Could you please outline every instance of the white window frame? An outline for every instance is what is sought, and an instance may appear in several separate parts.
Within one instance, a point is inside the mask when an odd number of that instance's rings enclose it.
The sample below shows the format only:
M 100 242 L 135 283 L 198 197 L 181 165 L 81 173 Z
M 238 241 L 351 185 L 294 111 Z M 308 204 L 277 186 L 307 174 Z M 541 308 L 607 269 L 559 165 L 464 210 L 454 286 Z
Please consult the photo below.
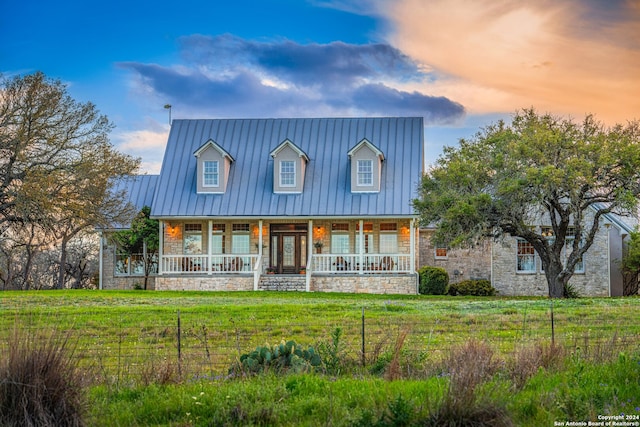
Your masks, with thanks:
M 219 162 L 216 160 L 205 160 L 202 165 L 203 177 L 203 181 L 202 186 L 208 188 L 215 187 L 219 187 Z M 208 170 L 208 166 L 211 166 L 214 170 L 212 171 Z M 208 180 L 212 180 L 209 182 Z
M 532 245 L 524 239 L 520 238 L 516 238 L 516 272 L 519 274 L 532 274 L 536 273 L 537 263 L 535 250 L 534 250 Z M 520 253 L 521 244 L 525 245 L 529 248 L 533 249 L 533 254 L 527 253 Z M 530 266 L 529 268 L 522 268 L 525 266 Z M 530 260 L 525 263 L 525 259 Z
M 237 224 L 232 224 L 232 230 L 231 253 L 234 254 L 242 254 L 242 255 L 250 253 L 250 242 L 251 238 L 249 228 L 249 224 L 245 223 L 239 223 Z
M 396 223 L 380 223 L 379 248 L 379 252 L 382 254 L 394 254 L 398 253 L 399 247 L 398 228 Z
M 350 238 L 349 231 L 350 227 L 348 223 L 335 223 L 330 227 L 332 228 L 331 235 L 331 254 L 350 254 Z
M 373 161 L 370 159 L 358 159 L 357 162 L 357 186 L 367 187 L 371 187 L 373 184 Z
M 279 183 L 280 187 L 296 187 L 296 162 L 293 160 L 280 160 L 279 164 L 280 168 L 279 179 Z M 293 170 L 285 170 L 285 164 L 289 165 L 290 164 Z M 287 182 L 290 178 L 291 182 Z

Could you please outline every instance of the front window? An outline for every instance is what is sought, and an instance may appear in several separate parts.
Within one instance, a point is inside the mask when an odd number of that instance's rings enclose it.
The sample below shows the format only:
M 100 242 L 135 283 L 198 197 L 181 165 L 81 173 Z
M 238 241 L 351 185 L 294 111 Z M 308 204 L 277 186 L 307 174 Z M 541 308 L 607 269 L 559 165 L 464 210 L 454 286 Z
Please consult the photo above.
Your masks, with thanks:
M 393 223 L 381 223 L 380 226 L 380 245 L 380 253 L 393 254 L 398 253 L 398 243 L 397 224 Z
M 336 254 L 346 254 L 350 253 L 349 246 L 349 223 L 332 223 L 331 246 L 331 253 Z
M 446 259 L 448 256 L 448 248 L 446 245 L 440 244 L 436 244 L 435 249 L 435 258 L 438 259 Z
M 358 186 L 369 186 L 373 185 L 373 164 L 372 160 L 357 160 L 357 180 Z
M 535 252 L 534 248 L 532 244 L 523 239 L 517 239 L 517 272 L 524 273 L 531 273 L 535 272 L 536 265 L 535 262 Z
M 219 161 L 203 161 L 203 187 L 215 187 L 219 186 Z
M 295 187 L 295 162 L 290 160 L 284 160 L 280 162 L 280 187 Z
M 232 224 L 232 254 L 250 254 L 250 241 L 249 224 Z
M 195 255 L 202 254 L 202 224 L 185 224 L 184 229 L 183 250 L 185 255 Z

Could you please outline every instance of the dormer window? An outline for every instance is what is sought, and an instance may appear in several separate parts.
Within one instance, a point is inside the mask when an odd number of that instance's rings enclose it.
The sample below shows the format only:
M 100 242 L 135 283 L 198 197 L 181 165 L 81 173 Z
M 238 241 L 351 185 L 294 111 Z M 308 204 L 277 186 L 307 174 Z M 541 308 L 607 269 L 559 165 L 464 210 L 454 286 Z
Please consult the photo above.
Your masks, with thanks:
M 205 194 L 208 193 L 219 194 L 225 192 L 228 181 L 230 166 L 234 160 L 232 156 L 212 140 L 209 140 L 193 153 L 197 160 L 197 192 Z
M 219 161 L 203 161 L 203 187 L 219 187 Z
M 273 174 L 274 172 L 273 181 L 274 193 L 279 193 L 283 194 L 292 193 L 302 193 L 304 186 L 304 181 L 306 166 L 309 161 L 308 156 L 290 140 L 286 139 L 270 153 L 274 160 Z
M 384 154 L 367 139 L 363 139 L 347 153 L 351 161 L 351 193 L 376 193 L 380 191 L 382 171 L 382 167 L 384 159 Z
M 373 161 L 369 159 L 362 160 L 357 160 L 357 185 L 360 186 L 369 187 L 373 185 Z
M 296 187 L 295 161 L 289 160 L 282 160 L 279 162 L 280 166 L 280 187 Z

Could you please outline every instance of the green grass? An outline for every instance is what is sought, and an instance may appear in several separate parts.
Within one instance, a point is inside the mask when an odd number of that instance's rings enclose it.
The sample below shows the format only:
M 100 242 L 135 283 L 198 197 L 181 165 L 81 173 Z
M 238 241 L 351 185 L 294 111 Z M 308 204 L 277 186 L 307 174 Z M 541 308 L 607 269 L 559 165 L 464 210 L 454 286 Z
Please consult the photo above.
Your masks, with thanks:
M 79 366 L 88 373 L 91 425 L 354 425 L 389 420 L 408 407 L 414 420 L 425 419 L 448 385 L 447 368 L 442 364 L 451 348 L 474 339 L 489 343 L 505 366 L 482 390 L 491 401 L 504 403 L 515 425 L 553 425 L 553 421 L 596 420 L 597 414 L 640 413 L 640 308 L 640 298 L 596 298 L 552 301 L 544 298 L 491 298 L 297 293 L 243 292 L 48 291 L 44 292 L 0 292 L 0 351 L 15 323 L 45 336 L 50 329 L 73 331 Z M 342 330 L 340 375 L 311 374 L 279 377 L 269 375 L 242 379 L 227 378 L 228 368 L 239 356 L 267 343 L 272 344 L 291 339 L 304 346 L 328 343 L 335 328 Z M 535 370 L 522 385 L 516 385 L 507 367 L 517 351 L 540 344 L 549 345 L 551 340 L 550 312 L 553 307 L 555 343 L 563 348 L 561 364 Z M 399 351 L 399 381 L 384 381 L 395 352 Z M 365 313 L 365 367 L 361 367 L 362 309 Z M 178 311 L 180 315 L 180 356 L 178 360 L 177 329 Z M 397 339 L 407 332 L 401 350 L 393 350 Z

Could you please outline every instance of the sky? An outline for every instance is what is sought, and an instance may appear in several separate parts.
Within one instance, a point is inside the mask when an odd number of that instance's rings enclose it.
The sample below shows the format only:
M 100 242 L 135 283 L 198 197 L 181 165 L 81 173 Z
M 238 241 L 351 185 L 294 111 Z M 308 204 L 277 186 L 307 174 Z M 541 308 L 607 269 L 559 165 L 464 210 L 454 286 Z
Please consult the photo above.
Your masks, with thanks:
M 592 113 L 607 126 L 640 118 L 640 0 L 184 0 L 180 2 L 137 0 L 101 2 L 62 0 L 56 2 L 0 0 L 0 71 L 6 78 L 40 71 L 66 84 L 70 95 L 79 102 L 91 102 L 116 125 L 110 140 L 119 150 L 142 159 L 141 173 L 159 173 L 171 119 L 221 118 L 419 116 L 425 119 L 425 163 L 434 163 L 445 146 L 455 146 L 460 138 L 470 138 L 488 124 L 510 119 L 517 110 L 532 107 L 539 111 L 579 120 Z

